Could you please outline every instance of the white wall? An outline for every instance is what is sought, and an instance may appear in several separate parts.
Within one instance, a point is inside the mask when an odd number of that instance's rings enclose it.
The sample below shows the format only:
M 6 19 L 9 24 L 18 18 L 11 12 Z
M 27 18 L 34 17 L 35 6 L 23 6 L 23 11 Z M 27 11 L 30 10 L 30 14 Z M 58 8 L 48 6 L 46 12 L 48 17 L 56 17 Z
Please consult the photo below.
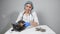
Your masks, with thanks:
M 29 0 L 33 2 L 34 6 L 34 11 L 36 11 L 39 19 L 40 25 L 42 25 L 46 24 L 47 25 L 54 31 L 58 34 L 60 34 L 60 26 L 58 25 L 60 25 L 59 21 L 60 23 L 60 17 L 59 19 L 60 15 L 59 12 L 60 14 L 59 10 L 60 12 L 60 6 L 59 5 L 60 1 L 58 0 Z M 0 8 L 1 6 L 0 11 L 0 30 L 1 34 L 7 30 L 11 27 L 11 24 L 13 21 L 14 23 L 20 11 L 23 11 L 24 7 L 24 3 L 28 0 L 0 0 L 1 3 Z M 2 33 L 2 31 L 3 31 L 3 32 Z

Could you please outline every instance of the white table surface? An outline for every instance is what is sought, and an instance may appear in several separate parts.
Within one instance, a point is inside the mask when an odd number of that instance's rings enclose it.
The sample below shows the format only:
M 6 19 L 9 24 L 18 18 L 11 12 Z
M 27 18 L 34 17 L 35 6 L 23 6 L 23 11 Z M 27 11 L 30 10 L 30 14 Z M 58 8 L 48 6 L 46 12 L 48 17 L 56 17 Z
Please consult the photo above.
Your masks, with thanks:
M 3 34 L 56 34 L 53 30 L 46 25 L 39 25 L 41 26 L 36 26 L 39 27 L 46 29 L 46 31 L 45 32 L 37 31 L 36 32 L 36 27 L 34 27 L 32 28 L 26 29 L 20 32 L 15 31 L 11 31 L 12 28 L 11 28 Z

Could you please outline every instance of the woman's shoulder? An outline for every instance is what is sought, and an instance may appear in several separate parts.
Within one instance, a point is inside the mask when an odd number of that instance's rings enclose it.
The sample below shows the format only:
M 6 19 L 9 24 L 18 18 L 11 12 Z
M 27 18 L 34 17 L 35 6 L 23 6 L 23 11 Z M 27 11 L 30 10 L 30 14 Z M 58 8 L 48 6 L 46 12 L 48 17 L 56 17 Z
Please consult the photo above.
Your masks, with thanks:
M 23 14 L 24 12 L 25 11 L 21 11 L 20 13 L 19 11 L 19 14 Z
M 36 11 L 33 11 L 32 14 L 35 15 L 36 13 Z

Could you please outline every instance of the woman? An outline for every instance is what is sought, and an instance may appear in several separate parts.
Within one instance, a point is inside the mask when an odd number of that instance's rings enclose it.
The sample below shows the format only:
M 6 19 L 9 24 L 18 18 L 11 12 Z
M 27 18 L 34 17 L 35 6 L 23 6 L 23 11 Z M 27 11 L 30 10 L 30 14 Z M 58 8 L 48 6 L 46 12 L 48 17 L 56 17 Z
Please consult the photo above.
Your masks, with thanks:
M 32 11 L 33 9 L 33 5 L 31 1 L 27 1 L 27 3 L 25 3 L 24 7 L 24 11 L 20 13 L 16 21 L 17 22 L 21 20 L 21 19 L 30 24 L 27 24 L 32 27 L 38 26 L 39 24 L 38 19 L 36 14 L 37 13 Z

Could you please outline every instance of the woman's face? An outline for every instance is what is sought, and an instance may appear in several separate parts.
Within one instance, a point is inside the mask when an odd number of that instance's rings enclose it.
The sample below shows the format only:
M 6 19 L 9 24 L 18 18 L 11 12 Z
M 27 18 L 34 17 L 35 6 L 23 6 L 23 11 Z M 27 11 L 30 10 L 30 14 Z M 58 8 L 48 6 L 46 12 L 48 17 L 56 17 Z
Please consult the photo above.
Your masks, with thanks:
M 31 4 L 26 4 L 25 9 L 27 11 L 31 11 L 32 7 Z

